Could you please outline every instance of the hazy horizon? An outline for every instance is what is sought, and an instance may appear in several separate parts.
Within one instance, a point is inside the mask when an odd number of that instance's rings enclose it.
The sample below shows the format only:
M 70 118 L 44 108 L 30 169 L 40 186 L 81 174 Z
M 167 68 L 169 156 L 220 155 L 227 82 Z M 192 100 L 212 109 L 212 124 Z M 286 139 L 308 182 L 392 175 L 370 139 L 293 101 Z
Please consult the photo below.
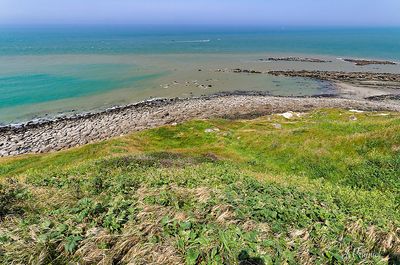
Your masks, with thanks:
M 217 2 L 211 0 L 197 1 L 171 0 L 172 1 L 152 0 L 144 2 L 134 2 L 126 0 L 115 1 L 107 0 L 88 0 L 84 2 L 76 0 L 62 0 L 58 1 L 44 0 L 38 0 L 33 2 L 29 0 L 0 0 L 0 25 L 7 25 L 146 25 L 158 25 L 227 26 L 231 25 L 285 27 L 395 27 L 400 26 L 400 17 L 397 13 L 400 9 L 400 1 L 394 0 L 382 0 L 378 2 L 371 0 L 353 0 L 349 1 L 341 0 L 329 0 L 317 2 L 312 0 L 271 0 L 267 1 L 255 0 L 250 1 L 238 0 L 221 0 Z

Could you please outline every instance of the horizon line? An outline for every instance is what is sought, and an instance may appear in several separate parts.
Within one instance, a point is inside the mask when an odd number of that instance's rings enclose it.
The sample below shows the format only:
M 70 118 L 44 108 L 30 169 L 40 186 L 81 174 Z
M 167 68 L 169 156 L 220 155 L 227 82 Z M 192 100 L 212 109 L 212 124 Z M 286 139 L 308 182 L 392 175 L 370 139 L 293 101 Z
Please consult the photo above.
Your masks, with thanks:
M 0 27 L 5 26 L 37 27 L 44 26 L 55 26 L 53 27 L 62 26 L 147 26 L 168 27 L 172 26 L 177 27 L 233 27 L 274 28 L 282 28 L 280 29 L 289 28 L 352 28 L 400 28 L 400 25 L 365 25 L 367 24 L 353 25 L 336 24 L 326 25 L 318 25 L 306 24 L 300 25 L 286 24 L 288 25 L 280 24 L 262 24 L 258 23 L 250 24 L 240 23 L 242 24 L 224 23 L 182 23 L 117 23 L 94 23 L 80 22 L 78 23 L 0 23 Z

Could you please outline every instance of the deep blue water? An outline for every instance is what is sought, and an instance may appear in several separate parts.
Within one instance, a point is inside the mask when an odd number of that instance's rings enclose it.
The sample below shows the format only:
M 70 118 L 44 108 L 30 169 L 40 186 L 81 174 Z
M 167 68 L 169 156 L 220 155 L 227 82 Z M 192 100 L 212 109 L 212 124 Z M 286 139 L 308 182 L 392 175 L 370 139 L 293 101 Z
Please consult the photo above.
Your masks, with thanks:
M 272 52 L 287 53 L 320 54 L 339 56 L 351 56 L 400 60 L 400 28 L 294 28 L 285 29 L 263 28 L 213 28 L 189 27 L 127 26 L 62 26 L 57 27 L 0 27 L 0 55 L 75 54 L 122 54 L 126 53 L 141 54 L 174 53 L 210 53 L 217 52 L 224 53 L 247 52 Z

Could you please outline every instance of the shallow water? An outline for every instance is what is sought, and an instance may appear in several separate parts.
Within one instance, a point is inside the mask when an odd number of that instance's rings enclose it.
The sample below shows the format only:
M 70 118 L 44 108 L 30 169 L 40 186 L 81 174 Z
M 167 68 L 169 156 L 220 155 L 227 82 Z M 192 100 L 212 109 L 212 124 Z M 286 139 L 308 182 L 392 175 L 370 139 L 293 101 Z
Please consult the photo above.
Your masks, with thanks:
M 333 29 L 327 30 L 307 29 L 287 30 L 261 29 L 232 31 L 231 29 L 158 29 L 146 28 L 142 29 L 122 27 L 114 28 L 76 28 L 65 27 L 61 28 L 0 28 L 0 123 L 20 122 L 38 117 L 51 116 L 67 112 L 79 112 L 106 108 L 111 106 L 135 102 L 153 97 L 182 97 L 207 94 L 223 91 L 246 90 L 257 90 L 266 91 L 274 95 L 309 95 L 332 93 L 332 86 L 326 82 L 296 78 L 273 77 L 266 75 L 244 75 L 216 72 L 217 69 L 243 68 L 260 70 L 301 69 L 395 72 L 400 72 L 399 66 L 376 66 L 357 67 L 352 64 L 337 59 L 337 57 L 346 56 L 400 60 L 400 29 L 346 30 Z M 297 56 L 327 58 L 333 63 L 269 62 L 262 62 L 258 60 L 270 56 Z

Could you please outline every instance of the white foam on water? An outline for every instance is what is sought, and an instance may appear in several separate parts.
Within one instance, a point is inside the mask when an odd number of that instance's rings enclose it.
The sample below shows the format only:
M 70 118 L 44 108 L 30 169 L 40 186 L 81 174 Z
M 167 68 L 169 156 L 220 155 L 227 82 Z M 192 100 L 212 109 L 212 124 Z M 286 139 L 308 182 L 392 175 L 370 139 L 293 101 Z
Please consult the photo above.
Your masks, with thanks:
M 179 43 L 206 43 L 212 41 L 209 39 L 205 39 L 203 40 L 190 40 L 178 41 L 174 41 L 172 42 Z

